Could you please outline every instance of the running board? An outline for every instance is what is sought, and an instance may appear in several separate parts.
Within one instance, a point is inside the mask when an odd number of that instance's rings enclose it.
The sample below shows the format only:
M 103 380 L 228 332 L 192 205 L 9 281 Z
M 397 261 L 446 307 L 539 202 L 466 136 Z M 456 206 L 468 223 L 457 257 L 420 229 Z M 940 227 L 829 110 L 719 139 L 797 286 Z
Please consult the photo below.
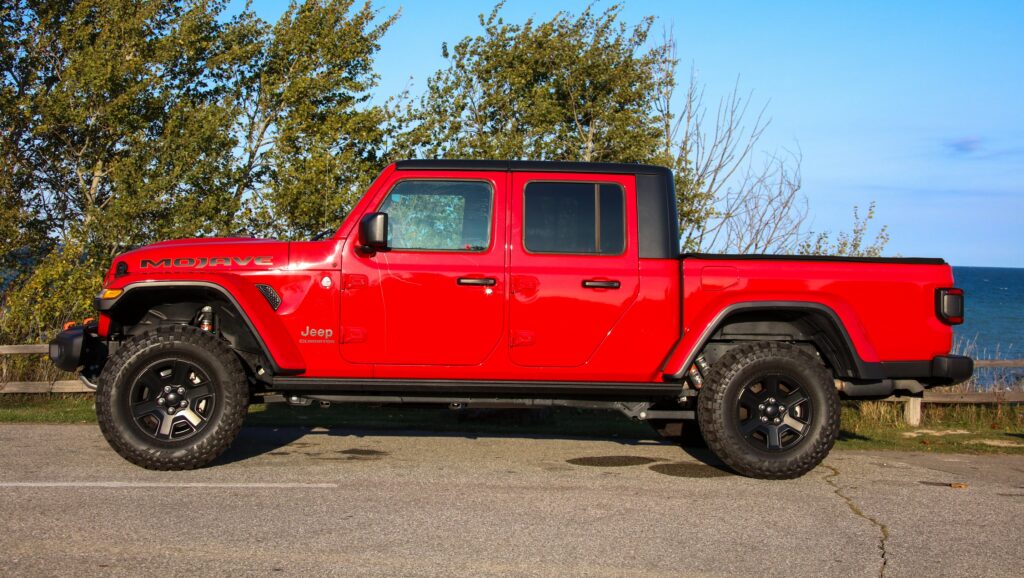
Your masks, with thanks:
M 329 407 L 333 404 L 378 404 L 382 405 L 423 404 L 435 404 L 446 405 L 453 410 L 476 409 L 492 409 L 558 407 L 617 411 L 634 420 L 639 421 L 656 419 L 679 420 L 692 420 L 697 418 L 694 410 L 651 410 L 652 403 L 648 401 L 634 402 L 569 399 L 493 398 L 471 397 L 466 396 L 452 397 L 421 395 L 364 395 L 311 393 L 303 395 L 290 395 L 270 394 L 262 396 L 262 403 L 285 403 L 295 406 L 308 406 L 317 401 L 321 407 Z
M 268 390 L 284 392 L 366 393 L 385 394 L 414 393 L 437 395 L 457 395 L 484 394 L 490 396 L 524 395 L 548 397 L 555 396 L 613 399 L 618 400 L 658 398 L 677 398 L 686 393 L 682 384 L 666 382 L 583 382 L 442 380 L 325 378 L 276 377 L 268 385 Z

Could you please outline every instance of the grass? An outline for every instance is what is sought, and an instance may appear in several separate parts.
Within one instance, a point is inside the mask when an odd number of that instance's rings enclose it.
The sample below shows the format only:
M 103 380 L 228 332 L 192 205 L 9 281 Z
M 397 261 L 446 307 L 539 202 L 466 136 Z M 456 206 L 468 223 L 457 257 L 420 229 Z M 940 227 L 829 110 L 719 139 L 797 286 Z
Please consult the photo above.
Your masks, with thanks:
M 395 432 L 408 431 L 470 435 L 549 436 L 570 438 L 583 437 L 622 439 L 659 439 L 647 424 L 632 421 L 617 413 L 574 409 L 493 410 L 477 409 L 453 411 L 435 406 L 420 407 L 412 406 L 377 407 L 356 405 L 335 405 L 328 409 L 261 404 L 251 406 L 247 425 L 270 426 L 338 427 L 361 432 Z M 978 453 L 1003 453 L 1024 454 L 1024 405 L 989 406 L 925 404 L 921 427 L 912 428 L 902 423 L 902 405 L 882 402 L 844 402 L 838 449 Z M 27 395 L 0 395 L 0 423 L 95 423 L 92 395 L 76 394 Z
M 847 449 L 954 452 L 959 453 L 1005 453 L 1024 454 L 1024 406 L 1008 404 L 996 405 L 952 405 L 924 404 L 921 425 L 914 428 L 903 423 L 902 404 L 882 402 L 844 402 L 842 428 L 837 447 Z
M 0 394 L 0 423 L 95 423 L 96 419 L 92 394 Z

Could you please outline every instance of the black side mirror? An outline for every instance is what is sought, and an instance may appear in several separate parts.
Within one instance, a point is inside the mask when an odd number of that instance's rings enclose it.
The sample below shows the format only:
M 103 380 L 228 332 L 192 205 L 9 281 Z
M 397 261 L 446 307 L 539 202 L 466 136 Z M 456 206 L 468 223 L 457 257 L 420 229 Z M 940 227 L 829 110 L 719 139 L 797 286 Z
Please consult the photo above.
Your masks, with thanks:
M 359 232 L 359 241 L 362 248 L 369 251 L 376 251 L 387 250 L 388 228 L 388 214 L 379 212 L 365 215 L 360 221 Z

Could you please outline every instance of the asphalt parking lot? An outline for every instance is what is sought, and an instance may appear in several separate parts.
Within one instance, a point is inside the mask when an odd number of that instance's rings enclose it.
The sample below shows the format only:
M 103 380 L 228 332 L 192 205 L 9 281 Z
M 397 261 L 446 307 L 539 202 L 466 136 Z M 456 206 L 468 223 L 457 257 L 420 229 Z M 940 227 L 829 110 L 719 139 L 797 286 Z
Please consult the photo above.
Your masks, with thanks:
M 980 456 L 888 453 L 834 452 L 823 465 L 799 480 L 771 482 L 743 478 L 724 471 L 703 453 L 649 440 L 582 439 L 377 432 L 371 434 L 324 428 L 247 428 L 226 456 L 210 467 L 190 472 L 148 472 L 125 462 L 108 448 L 95 425 L 0 425 L 0 547 L 3 575 L 316 575 L 545 575 L 665 575 L 1020 576 L 1024 523 L 1024 456 Z

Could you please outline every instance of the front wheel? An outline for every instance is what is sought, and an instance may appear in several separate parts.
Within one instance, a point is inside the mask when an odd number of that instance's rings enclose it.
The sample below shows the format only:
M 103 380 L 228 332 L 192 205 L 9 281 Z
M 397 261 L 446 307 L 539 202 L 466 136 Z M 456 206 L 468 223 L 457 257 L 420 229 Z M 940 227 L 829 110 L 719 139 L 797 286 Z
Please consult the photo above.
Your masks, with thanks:
M 222 339 L 191 326 L 168 326 L 127 340 L 104 366 L 96 396 L 97 417 L 102 433 L 115 451 L 130 462 L 148 469 L 163 470 L 186 470 L 205 465 L 220 455 L 235 440 L 247 412 L 248 388 L 246 377 L 237 356 Z
M 715 363 L 698 398 L 698 421 L 707 444 L 725 463 L 741 474 L 757 478 L 780 479 L 799 477 L 817 466 L 832 448 L 838 435 L 840 422 L 840 403 L 831 374 L 817 358 L 796 346 L 787 343 L 759 342 L 735 347 Z

